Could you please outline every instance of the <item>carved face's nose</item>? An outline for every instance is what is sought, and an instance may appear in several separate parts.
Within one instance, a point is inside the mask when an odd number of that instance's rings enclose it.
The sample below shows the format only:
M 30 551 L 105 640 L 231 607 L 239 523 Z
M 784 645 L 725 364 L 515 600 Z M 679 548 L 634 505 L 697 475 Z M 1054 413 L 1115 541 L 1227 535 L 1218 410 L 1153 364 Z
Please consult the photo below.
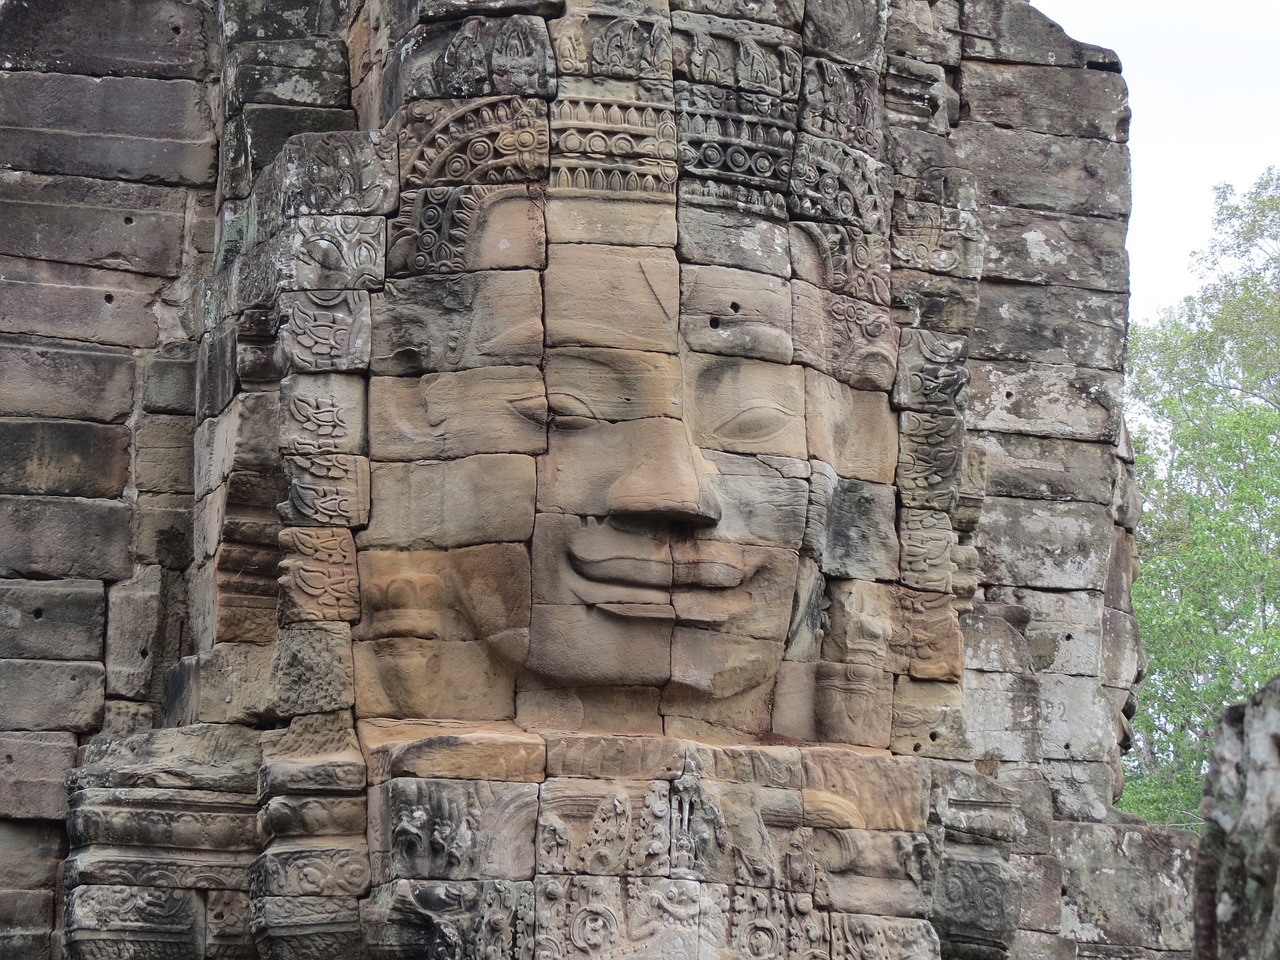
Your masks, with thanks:
M 609 515 L 710 525 L 718 522 L 721 516 L 720 504 L 706 482 L 708 468 L 699 451 L 692 442 L 684 423 L 676 419 L 653 418 L 634 422 L 624 470 L 608 492 L 607 507 Z

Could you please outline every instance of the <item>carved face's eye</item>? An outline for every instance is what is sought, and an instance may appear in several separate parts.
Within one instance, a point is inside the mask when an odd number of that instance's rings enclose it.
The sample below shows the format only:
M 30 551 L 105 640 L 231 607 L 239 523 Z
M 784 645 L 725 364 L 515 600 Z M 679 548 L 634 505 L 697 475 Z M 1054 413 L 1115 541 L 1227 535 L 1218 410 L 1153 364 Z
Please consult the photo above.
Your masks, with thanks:
M 750 443 L 766 442 L 776 437 L 795 422 L 795 415 L 776 404 L 765 401 L 754 401 L 714 426 L 711 432 L 719 439 Z
M 532 422 L 542 425 L 547 424 L 547 405 L 544 397 L 540 394 L 532 396 L 515 399 L 507 401 L 511 407 L 518 415 Z
M 585 418 L 592 419 L 597 419 L 596 413 L 588 402 L 575 394 L 556 391 L 550 391 L 548 395 L 548 407 L 555 414 L 557 427 L 562 426 L 567 429 L 578 429 L 579 427 L 560 423 L 561 421 Z

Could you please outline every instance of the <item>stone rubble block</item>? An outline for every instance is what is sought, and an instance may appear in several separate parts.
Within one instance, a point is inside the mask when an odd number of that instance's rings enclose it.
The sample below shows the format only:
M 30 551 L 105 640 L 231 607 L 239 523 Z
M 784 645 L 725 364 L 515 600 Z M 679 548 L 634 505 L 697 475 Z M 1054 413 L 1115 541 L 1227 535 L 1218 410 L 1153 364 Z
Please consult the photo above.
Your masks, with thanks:
M 64 577 L 98 579 L 113 581 L 125 579 L 132 574 L 131 545 L 133 510 L 128 504 L 116 501 L 77 498 L 0 496 L 0 576 L 9 577 L 33 576 L 55 578 Z
M 108 596 L 108 616 L 105 648 L 106 694 L 138 700 L 145 699 L 151 687 L 153 672 L 162 660 L 165 630 L 169 625 L 166 621 L 162 579 L 160 567 L 148 567 L 130 582 L 111 586 Z
M 1021 0 L 968 0 L 964 6 L 961 27 L 971 33 L 963 38 L 965 58 L 1017 64 L 1035 64 L 1065 68 L 1091 67 L 1103 70 L 1119 70 L 1119 58 L 1112 51 L 1071 39 L 1061 27 L 1039 10 Z
M 75 766 L 77 745 L 75 734 L 66 732 L 30 733 L 0 733 L 0 755 L 3 759 L 4 778 L 0 781 L 0 815 L 7 819 L 36 820 L 62 820 L 68 812 L 66 781 L 67 774 Z
M 125 76 L 91 77 L 30 72 L 0 72 L 0 127 L 7 129 L 0 160 L 5 166 L 45 173 L 202 186 L 212 184 L 216 171 L 216 139 L 203 85 L 185 80 L 159 80 Z
M 983 278 L 991 280 L 1068 286 L 1107 293 L 1128 293 L 1128 256 L 1124 246 L 1128 222 L 1101 218 L 1054 215 L 1008 206 L 991 206 L 982 208 L 980 216 L 987 240 Z
M 0 699 L 0 729 L 24 731 L 70 730 L 77 732 L 91 732 L 100 725 L 104 707 L 104 667 L 97 662 L 25 660 L 0 660 L 0 674 L 3 678 L 4 694 Z
M 155 279 L 119 271 L 0 256 L 0 332 L 41 336 L 134 347 L 154 346 L 157 333 L 155 319 L 148 307 L 159 296 L 160 282 Z
M 6 819 L 0 821 L 0 889 L 34 891 L 49 889 L 54 883 L 58 866 L 66 852 L 66 840 L 64 832 L 58 824 L 38 820 L 26 821 Z
M 988 496 L 974 541 L 981 557 L 983 582 L 994 584 L 1055 590 L 1102 590 L 1106 582 L 1112 546 L 1112 523 L 1106 508 L 1100 504 L 1042 501 Z
M 1067 366 L 1006 361 L 972 361 L 972 401 L 971 426 L 975 429 L 1069 440 L 1096 441 L 1112 444 L 1118 438 L 1122 413 L 1123 377 L 1122 373 Z
M 68 176 L 55 177 L 7 170 L 0 172 L 0 254 L 169 277 L 176 276 L 180 267 L 185 214 L 185 192 L 161 187 Z M 25 225 L 40 222 L 42 229 L 34 232 Z
M 0 657 L 19 659 L 43 659 L 92 660 L 101 657 L 106 613 L 103 584 L 99 581 L 83 580 L 0 580 Z
M 150 415 L 141 418 L 137 423 L 134 434 L 135 455 L 134 462 L 134 482 L 140 492 L 192 493 L 193 487 L 194 459 L 192 455 L 195 425 L 191 417 Z
M 970 353 L 973 358 L 1006 361 L 1021 361 L 1068 365 L 1118 371 L 1123 367 L 1128 313 L 1127 299 L 1124 295 L 1060 287 L 984 282 L 981 287 L 980 305 L 971 321 Z
M 304 41 L 245 41 L 232 49 L 223 70 L 227 115 L 234 115 L 247 103 L 342 108 L 348 106 L 350 89 L 347 77 L 347 60 L 345 47 L 339 40 L 327 38 L 309 38 Z
M 985 432 L 970 434 L 970 443 L 984 451 L 988 496 L 1075 501 L 1110 504 L 1115 466 L 1115 448 L 1110 444 L 1021 435 L 1016 433 Z
M 1062 137 L 1086 137 L 1124 143 L 1128 138 L 1131 115 L 1126 84 L 1118 72 L 971 61 L 965 63 L 961 73 L 961 90 L 969 109 L 969 119 L 1021 130 L 1051 134 Z
M 1 337 L 0 342 L 0 413 L 13 416 L 73 419 L 112 423 L 124 421 L 133 405 L 134 360 L 128 353 L 117 348 L 74 345 L 24 337 Z M 74 392 L 66 388 L 71 382 L 78 386 Z
M 255 179 L 280 153 L 286 141 L 295 134 L 327 132 L 356 129 L 355 113 L 348 109 L 249 103 L 239 113 L 229 118 L 224 127 L 220 149 L 219 188 L 226 199 L 238 200 L 250 196 Z
M 0 493 L 63 496 L 111 499 L 121 496 L 129 479 L 129 428 L 123 425 L 107 425 L 74 421 L 19 418 L 0 418 L 0 448 L 7 454 L 0 462 Z

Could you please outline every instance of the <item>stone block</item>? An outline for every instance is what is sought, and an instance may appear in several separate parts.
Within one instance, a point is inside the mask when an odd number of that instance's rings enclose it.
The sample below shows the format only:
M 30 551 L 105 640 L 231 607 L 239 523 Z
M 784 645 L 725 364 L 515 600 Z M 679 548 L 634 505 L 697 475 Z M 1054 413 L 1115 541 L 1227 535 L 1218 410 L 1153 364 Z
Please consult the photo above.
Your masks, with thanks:
M 7 960 L 53 960 L 53 946 L 50 932 L 54 925 L 54 900 L 52 892 L 7 890 L 0 894 L 0 958 Z
M 133 510 L 128 504 L 115 501 L 46 497 L 0 496 L 0 577 L 20 577 L 34 575 L 53 578 L 66 577 L 118 580 L 126 579 L 132 572 L 130 549 Z
M 970 61 L 961 70 L 961 92 L 969 110 L 969 119 L 1015 129 L 1069 137 L 1104 139 L 1120 143 L 1127 141 L 1131 116 L 1126 83 L 1118 72 Z
M 680 331 L 685 344 L 695 351 L 790 363 L 792 358 L 790 283 L 775 276 L 716 266 L 683 265 L 681 269 Z
M 716 472 L 704 479 L 704 483 L 719 505 L 721 514 L 717 524 L 703 533 L 695 532 L 694 537 L 799 549 L 802 544 L 807 512 L 809 486 L 805 478 L 807 470 L 797 475 L 785 467 L 773 467 L 758 458 L 705 450 L 704 455 Z
M 28 820 L 63 820 L 67 814 L 66 774 L 75 766 L 77 746 L 75 734 L 66 732 L 30 733 L 9 732 L 0 734 L 0 768 L 4 769 L 0 782 L 0 815 L 7 819 Z
M 336 0 L 224 0 L 220 9 L 223 38 L 229 47 L 248 41 L 261 40 L 283 41 L 307 38 L 312 35 L 332 35 L 341 19 L 341 4 Z
M 1006 433 L 969 433 L 970 443 L 985 452 L 986 495 L 1030 499 L 1064 500 L 1110 504 L 1116 464 L 1116 451 L 1113 445 Z
M 655 197 L 651 200 L 631 199 L 613 196 L 602 197 L 559 195 L 553 192 L 547 200 L 546 212 L 548 240 L 552 243 L 581 243 L 668 247 L 676 244 L 676 204 L 663 197 Z
M 62 825 L 54 823 L 34 821 L 28 822 L 6 820 L 0 820 L 0 889 L 15 890 L 44 890 L 54 886 L 58 867 L 66 851 L 66 839 Z
M 69 496 L 110 499 L 121 496 L 129 477 L 129 430 L 126 426 L 55 420 L 2 418 L 0 422 L 0 448 L 7 452 L 0 464 L 0 493 Z M 0 359 L 0 376 L 4 370 L 4 362 Z
M 77 177 L 54 177 L 15 171 L 0 171 L 0 254 L 164 276 L 176 276 L 180 267 L 185 221 L 185 192 L 175 189 Z M 43 229 L 33 232 L 27 225 L 38 221 Z
M 484 644 L 472 641 L 455 642 L 407 637 L 356 642 L 354 646 L 356 716 L 360 718 L 378 717 L 400 719 L 461 718 L 483 720 L 509 719 L 515 714 L 514 670 L 491 655 Z
M 0 337 L 0 415 L 87 420 L 101 422 L 122 422 L 132 409 L 133 397 L 134 362 L 129 353 L 110 347 L 82 347 L 23 337 Z
M 1105 584 L 1111 550 L 1112 524 L 1106 507 L 1098 504 L 1038 501 L 989 496 L 985 502 L 981 521 L 973 542 L 981 557 L 983 582 L 1019 587 L 1034 587 L 1055 590 L 1102 590 Z
M 152 346 L 157 338 L 156 322 L 148 307 L 159 295 L 160 284 L 158 280 L 125 272 L 0 256 L 0 333 L 14 333 L 136 347 Z
M 455 461 L 373 465 L 371 479 L 373 509 L 368 529 L 358 535 L 357 542 L 360 547 L 392 547 L 406 549 L 460 546 L 483 543 L 513 542 L 530 539 L 533 530 L 536 471 L 533 457 L 499 454 L 474 456 Z
M 193 454 L 195 425 L 193 418 L 181 416 L 146 415 L 140 418 L 135 428 L 134 482 L 140 492 L 192 493 L 193 488 L 194 459 Z
M 685 379 L 684 392 L 691 433 L 698 444 L 707 449 L 746 454 L 762 454 L 807 459 L 808 454 L 804 421 L 805 401 L 804 371 L 799 366 L 708 354 L 688 354 L 684 362 Z
M 895 754 L 950 760 L 969 760 L 975 755 L 967 734 L 963 692 L 959 684 L 932 680 L 914 680 L 907 677 L 898 677 L 894 689 L 891 748 Z
M 817 559 L 825 574 L 847 579 L 878 580 L 898 580 L 899 542 L 896 530 L 896 498 L 893 486 L 839 478 L 815 469 L 811 487 L 811 499 L 805 535 L 805 552 Z
M 213 31 L 214 11 L 170 0 L 135 0 L 90 11 L 75 0 L 52 0 L 35 7 L 11 7 L 0 12 L 0 36 L 4 37 L 2 57 L 14 69 L 94 75 L 111 74 L 165 78 L 206 79 L 209 55 L 207 40 Z
M 1061 893 L 1063 877 L 1063 864 L 1053 856 L 1015 854 L 1010 857 L 1010 867 L 1018 881 L 1018 925 L 1021 929 L 1054 933 L 1060 930 L 1062 914 Z
M 679 725 L 679 718 L 665 718 L 659 714 L 660 690 L 655 687 L 610 687 L 606 690 L 576 689 L 522 690 L 516 694 L 516 720 L 519 725 L 531 729 L 561 731 L 585 730 L 629 736 L 659 737 L 666 733 L 675 737 L 686 735 Z
M 193 415 L 195 411 L 196 386 L 195 382 L 196 366 L 191 346 L 186 343 L 166 344 L 159 352 L 144 360 L 142 368 L 142 398 L 143 410 L 148 413 Z
M 1040 710 L 1043 723 L 1043 747 L 1045 759 L 1106 763 L 1118 758 L 1117 734 L 1118 716 L 1096 678 L 1041 674 L 1039 678 L 1041 703 Z
M 1196 843 L 1194 834 L 1150 826 L 1064 823 L 1054 825 L 1053 854 L 1061 860 L 1064 870 L 1063 936 L 1088 944 L 1122 944 L 1159 951 L 1189 951 L 1192 946 L 1192 920 L 1187 907 L 1192 890 Z
M 216 145 L 204 85 L 186 80 L 163 80 L 126 76 L 88 77 L 54 73 L 0 72 L 0 129 L 6 130 L 0 160 L 4 166 L 43 173 L 202 186 L 214 182 Z
M 366 389 L 364 378 L 354 374 L 326 373 L 313 375 L 293 374 L 281 381 L 278 428 L 280 449 L 300 455 L 323 455 L 332 454 L 363 455 L 367 449 Z
M 547 341 L 550 346 L 595 346 L 676 353 L 677 332 L 680 303 L 680 267 L 670 249 L 624 247 L 584 244 L 557 244 L 550 247 L 545 277 Z
M 888 396 L 884 393 L 853 389 L 812 369 L 805 370 L 806 426 L 810 456 L 829 464 L 839 476 L 877 483 L 892 483 L 898 466 L 898 417 L 890 408 Z
M 551 413 L 569 417 L 585 417 L 609 421 L 628 420 L 649 417 L 681 417 L 683 388 L 679 361 L 672 354 L 627 350 L 565 347 L 548 351 L 545 361 L 546 389 Z
M 1109 370 L 1121 370 L 1124 358 L 1124 342 L 1128 319 L 1127 299 L 1123 295 L 1081 290 L 1069 287 L 1047 287 L 988 282 L 981 285 L 981 302 L 970 328 L 970 355 L 977 358 L 1074 365 Z
M 1069 366 L 1005 361 L 970 361 L 969 368 L 972 374 L 970 426 L 975 429 L 1064 439 L 1113 443 L 1118 436 L 1122 414 L 1123 377 L 1121 373 Z
M 39 731 L 68 730 L 87 733 L 95 730 L 101 723 L 104 701 L 104 669 L 101 663 L 72 661 L 0 660 L 0 671 L 4 684 L 4 696 L 0 698 L 0 730 Z
M 394 277 L 427 274 L 448 274 L 499 269 L 542 269 L 547 263 L 547 252 L 544 201 L 540 187 L 520 183 L 430 187 L 401 193 L 400 214 L 388 223 L 387 276 Z
M 496 778 L 510 782 L 539 782 L 545 777 L 547 766 L 547 743 L 541 736 L 529 733 L 509 723 L 466 721 L 400 721 L 372 719 L 357 722 L 357 731 L 368 765 L 369 782 L 375 784 L 397 777 L 411 777 L 484 780 Z
M 784 225 L 768 221 L 754 215 L 730 209 L 702 208 L 682 203 L 677 212 L 678 234 L 677 251 L 682 263 L 702 264 L 742 269 L 789 279 L 791 275 L 788 232 Z
M 95 660 L 102 656 L 105 619 L 105 602 L 103 585 L 100 581 L 77 580 L 40 581 L 17 580 L 0 580 L 0 658 L 55 660 Z
M 128 583 L 113 585 L 108 592 L 108 614 L 105 650 L 106 694 L 138 700 L 145 699 L 151 687 L 153 672 L 162 661 L 166 623 L 161 569 L 152 565 Z
M 296 41 L 271 40 L 267 41 L 247 40 L 230 49 L 223 75 L 227 115 L 234 115 L 247 103 L 340 108 L 348 107 L 350 90 L 347 75 L 347 61 L 345 46 L 336 39 L 313 37 Z
M 1042 706 L 1037 683 L 1034 678 L 1017 674 L 971 671 L 966 671 L 964 700 L 966 728 L 976 756 L 986 759 L 1015 763 L 1037 763 L 1041 758 Z
M 824 830 L 855 829 L 923 833 L 928 817 L 928 772 L 925 764 L 913 758 L 863 755 L 852 748 L 818 747 L 804 750 L 802 757 L 806 824 Z
M 144 564 L 158 564 L 169 570 L 183 570 L 192 563 L 193 555 L 193 523 L 192 510 L 189 496 L 174 494 L 141 494 L 135 510 L 134 535 L 135 561 Z
M 975 175 L 980 203 L 1021 207 L 1085 216 L 1125 218 L 1130 214 L 1131 200 L 1128 147 L 1106 140 L 1074 138 L 995 126 L 983 123 L 961 123 L 956 132 L 955 147 L 959 159 Z
M 796 360 L 856 389 L 887 391 L 893 387 L 897 372 L 900 331 L 890 320 L 888 307 L 839 295 L 798 279 L 792 282 L 792 325 Z
M 387 281 L 385 293 L 372 295 L 373 335 L 371 367 L 374 374 L 402 375 L 452 371 L 492 365 L 534 365 L 541 360 L 543 344 L 542 295 L 539 275 L 534 271 L 506 270 Z
M 1126 293 L 1128 289 L 1128 257 L 1124 246 L 1128 223 L 1121 220 L 1046 214 L 1014 207 L 992 206 L 982 208 L 981 219 L 987 239 L 984 279 L 1065 286 L 1109 293 Z
M 874 0 L 844 0 L 844 2 L 806 9 L 803 24 L 803 34 L 806 50 L 838 61 L 875 67 L 880 65 L 886 36 L 885 10 Z
M 277 505 L 279 516 L 284 522 L 301 527 L 359 527 L 367 524 L 370 510 L 370 467 L 368 458 L 346 454 L 321 454 L 317 455 L 293 455 L 286 457 L 284 465 L 288 483 L 287 499 Z
M 1119 59 L 1113 51 L 1074 40 L 1055 22 L 1039 10 L 1021 0 L 974 0 L 964 5 L 961 26 L 970 33 L 964 37 L 964 57 L 979 60 L 991 60 L 1004 63 L 1038 64 L 1051 66 L 1102 69 L 1119 69 Z
M 1037 671 L 1083 676 L 1099 676 L 1102 640 L 1103 598 L 1101 593 L 1070 591 L 1063 592 L 1011 587 L 990 587 L 986 590 L 989 601 L 1022 606 L 1030 612 L 1031 618 L 1025 633 L 1033 665 Z
M 420 379 L 374 377 L 370 383 L 370 456 L 375 460 L 457 459 L 477 454 L 540 453 L 546 449 L 547 391 L 538 367 L 486 367 L 466 371 L 426 375 Z
M 354 114 L 351 110 L 250 103 L 225 123 L 220 151 L 220 190 L 225 198 L 241 199 L 249 195 L 254 179 L 278 156 L 286 141 L 295 134 L 328 132 L 353 129 L 356 125 Z

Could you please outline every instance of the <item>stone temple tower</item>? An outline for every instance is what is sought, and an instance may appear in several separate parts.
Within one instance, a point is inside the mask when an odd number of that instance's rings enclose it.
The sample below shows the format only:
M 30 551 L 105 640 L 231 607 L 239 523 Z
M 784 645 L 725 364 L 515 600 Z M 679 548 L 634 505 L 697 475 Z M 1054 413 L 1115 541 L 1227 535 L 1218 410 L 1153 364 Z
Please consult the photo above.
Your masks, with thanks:
M 1046 960 L 1190 957 L 1190 839 L 1115 811 L 1142 655 L 1129 601 L 1138 503 L 1120 408 L 1127 318 L 1128 99 L 1115 54 L 1074 40 L 1021 0 L 0 0 L 0 845 L 0 958 L 7 960 Z

